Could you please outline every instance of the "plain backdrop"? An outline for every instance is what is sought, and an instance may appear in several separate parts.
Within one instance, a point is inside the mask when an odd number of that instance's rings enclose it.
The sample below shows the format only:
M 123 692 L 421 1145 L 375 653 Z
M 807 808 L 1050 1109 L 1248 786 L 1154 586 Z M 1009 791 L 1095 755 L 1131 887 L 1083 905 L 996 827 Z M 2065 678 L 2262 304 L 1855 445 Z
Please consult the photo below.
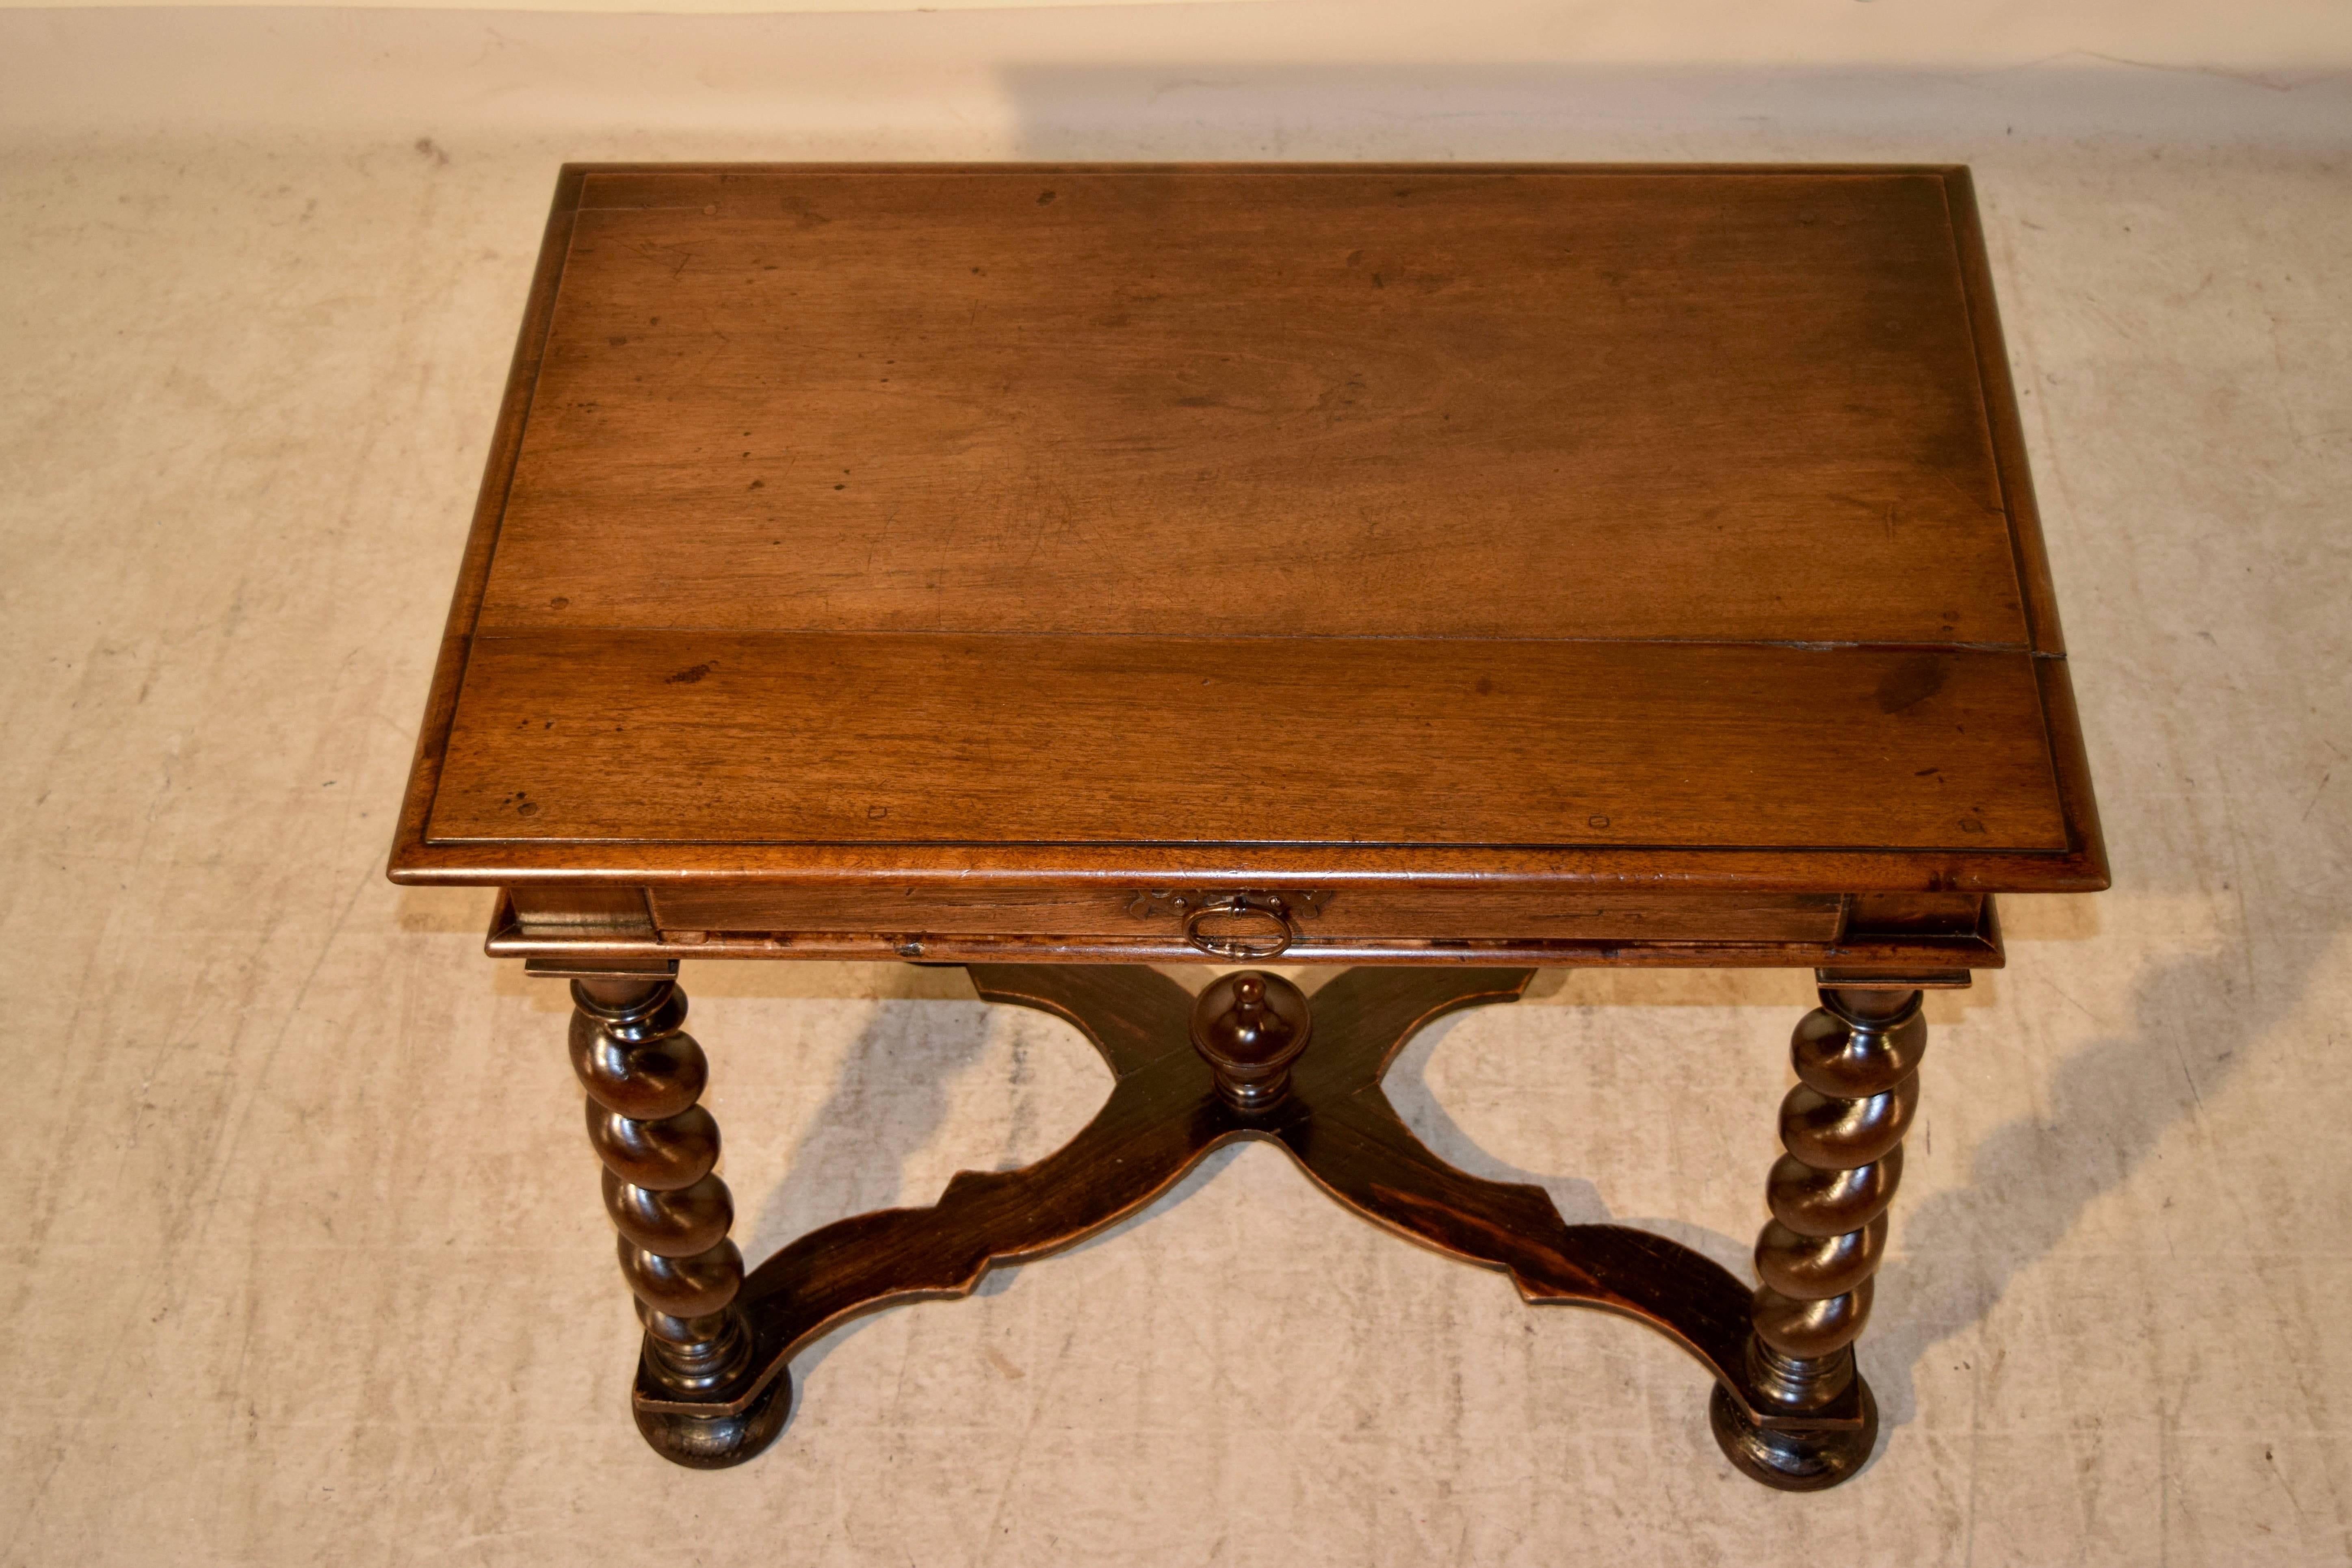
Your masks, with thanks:
M 1803 0 L 1638 4 L 1244 2 L 680 15 L 307 8 L 0 8 L 0 1564 L 740 1563 L 2311 1564 L 2352 1563 L 2352 5 Z M 1874 1466 L 1822 1498 L 1768 1494 L 1721 1464 L 1693 1364 L 1633 1324 L 1522 1306 L 1501 1280 L 1408 1247 L 1338 1212 L 1266 1148 L 1218 1156 L 1148 1214 L 1073 1253 L 835 1333 L 797 1361 L 793 1426 L 757 1464 L 716 1477 L 671 1470 L 645 1451 L 624 1411 L 635 1336 L 562 1051 L 562 994 L 480 954 L 486 898 L 384 883 L 384 849 L 556 165 L 611 158 L 1923 160 L 1974 166 L 2117 887 L 2006 908 L 2011 967 L 1933 1004 L 1925 1095 L 1864 1361 L 1887 1421 Z M 1432 1146 L 1481 1175 L 1539 1183 L 1571 1218 L 1638 1220 L 1745 1268 L 1803 973 L 1554 973 L 1524 1003 L 1433 1029 L 1398 1063 L 1389 1092 Z M 888 966 L 688 964 L 746 1250 L 1051 1150 L 1100 1102 L 1102 1069 L 1066 1026 L 979 1005 L 958 973 Z

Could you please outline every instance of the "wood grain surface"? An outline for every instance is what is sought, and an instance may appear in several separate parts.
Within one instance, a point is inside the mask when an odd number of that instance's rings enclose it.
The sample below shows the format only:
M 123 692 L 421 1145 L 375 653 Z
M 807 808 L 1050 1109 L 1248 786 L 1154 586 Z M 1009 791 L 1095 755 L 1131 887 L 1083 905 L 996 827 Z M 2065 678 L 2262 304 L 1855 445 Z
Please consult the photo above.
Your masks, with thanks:
M 1413 843 L 2063 848 L 2030 658 L 1970 650 L 1852 650 L 1836 657 L 1785 647 L 1621 643 L 568 632 L 484 637 L 476 647 L 432 829 L 438 839 Z
M 1582 893 L 1407 887 L 1355 888 L 1294 910 L 1305 938 L 1314 941 L 1528 937 L 1595 940 L 1834 941 L 1845 927 L 1843 900 L 1823 894 L 1727 894 L 1709 899 L 1654 892 Z M 1111 888 L 982 889 L 884 884 L 850 896 L 832 888 L 740 880 L 688 883 L 653 893 L 646 926 L 670 932 L 816 932 L 840 930 L 852 920 L 884 922 L 889 930 L 929 936 L 1006 934 L 1181 938 L 1182 915 Z M 625 928 L 610 921 L 597 929 L 611 934 Z M 1959 922 L 1948 920 L 1930 929 L 1948 930 Z
M 2026 631 L 1941 180 L 1919 172 L 1838 177 L 1599 174 L 1044 173 L 977 169 L 879 174 L 850 170 L 698 177 L 589 177 L 483 612 L 484 626 L 1738 639 L 2024 645 Z
M 1490 894 L 1591 886 L 1827 894 L 2091 889 L 2107 875 L 1966 171 L 1931 167 L 804 165 L 572 168 L 561 184 L 391 865 L 398 879 L 692 886 L 746 877 L 872 897 L 874 917 L 826 929 L 886 931 L 891 881 L 961 879 L 1050 890 L 1178 877 L 1448 883 Z

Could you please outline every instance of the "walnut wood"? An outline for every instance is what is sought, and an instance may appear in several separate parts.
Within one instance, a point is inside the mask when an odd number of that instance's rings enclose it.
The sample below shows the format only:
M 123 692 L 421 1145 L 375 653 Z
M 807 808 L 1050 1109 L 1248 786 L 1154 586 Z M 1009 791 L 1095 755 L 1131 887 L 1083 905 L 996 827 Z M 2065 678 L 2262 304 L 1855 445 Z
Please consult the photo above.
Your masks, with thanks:
M 1191 1013 L 1191 1038 L 1195 1049 L 1210 1068 L 1218 1092 L 1234 1109 L 1255 1114 L 1270 1110 L 1286 1096 L 1289 1068 L 1312 1042 L 1312 1015 L 1298 986 L 1281 977 L 1248 970 L 1217 978 L 1201 994 Z
M 1972 892 L 1859 894 L 1848 900 L 1843 933 L 1849 937 L 1913 934 L 1973 934 L 1983 921 L 1989 900 L 1985 895 Z
M 898 888 L 913 879 L 1011 888 L 1034 887 L 1043 879 L 1076 889 L 1111 883 L 1124 889 L 1194 885 L 1402 886 L 1420 881 L 1514 892 L 1549 890 L 1587 893 L 1598 888 L 1648 891 L 1769 893 L 2085 891 L 2105 887 L 2105 872 L 2074 857 L 2041 851 L 1881 852 L 1864 849 L 1696 849 L 1653 845 L 1637 852 L 1569 845 L 1518 847 L 1360 845 L 1153 844 L 1013 845 L 568 843 L 504 840 L 432 845 L 429 871 L 419 858 L 394 864 L 394 882 L 486 886 L 618 882 L 688 885 L 757 880 L 796 886 Z
M 1833 895 L 1789 893 L 1697 895 L 1650 892 L 1529 891 L 1375 886 L 1318 890 L 1316 904 L 1293 903 L 1293 915 L 1311 941 L 1534 938 L 1632 941 L 1837 941 L 1844 922 L 1844 901 Z M 1153 896 L 1161 890 L 1189 894 L 1192 907 L 1236 892 L 1301 891 L 1269 888 L 991 888 L 910 883 L 850 891 L 834 886 L 740 881 L 653 889 L 651 921 L 664 931 L 820 932 L 840 930 L 887 910 L 892 926 L 911 933 L 946 935 L 1179 936 L 1184 913 Z M 1969 900 L 1966 916 L 1935 929 L 1973 933 L 1977 896 L 1957 895 Z
M 1960 268 L 2003 507 L 2011 520 L 2011 534 L 2031 643 L 2036 652 L 2063 658 L 2065 651 L 2048 559 L 2025 450 L 2021 426 L 1970 171 L 1962 166 L 1943 172 L 1947 205 Z M 2072 732 L 2065 723 L 2053 722 L 2053 734 L 2062 742 Z M 2074 772 L 2074 778 L 2087 781 L 2087 769 Z M 2063 686 L 2063 668 L 2056 668 Z
M 1455 1258 L 1506 1271 L 1528 1302 L 1594 1305 L 1638 1318 L 1670 1335 L 1706 1365 L 1742 1419 L 1771 1435 L 1852 1434 L 1865 1421 L 1859 1384 L 1797 1408 L 1772 1405 L 1750 1378 L 1748 1291 L 1717 1264 L 1667 1239 L 1622 1226 L 1566 1224 L 1540 1187 L 1477 1179 L 1438 1160 L 1402 1124 L 1378 1083 L 1398 1051 L 1429 1021 L 1461 1007 L 1516 1000 L 1532 970 L 1355 970 L 1334 980 L 1314 998 L 1311 1043 L 1292 1067 L 1289 1091 L 1265 1110 L 1237 1110 L 1221 1091 L 1213 1068 L 1192 1048 L 1193 998 L 1150 969 L 1099 966 L 974 966 L 971 975 L 984 999 L 1042 1008 L 1071 1022 L 1097 1047 L 1114 1074 L 1113 1092 L 1095 1118 L 1058 1152 L 1016 1172 L 958 1173 L 935 1205 L 880 1211 L 834 1223 L 789 1244 L 751 1273 L 738 1301 L 754 1331 L 756 1378 L 728 1397 L 681 1397 L 638 1381 L 638 1409 L 707 1421 L 753 1409 L 797 1349 L 848 1318 L 897 1302 L 967 1295 L 992 1267 L 1045 1257 L 1129 1215 L 1170 1187 L 1211 1150 L 1250 1137 L 1280 1143 L 1320 1188 L 1367 1219 Z
M 1541 1187 L 1475 1178 L 1439 1161 L 1406 1128 L 1380 1088 L 1380 1079 L 1412 1036 L 1435 1016 L 1477 1002 L 1516 999 L 1529 972 L 1485 972 L 1493 991 L 1465 995 L 1459 971 L 1355 970 L 1327 984 L 1314 998 L 1320 1037 L 1331 1047 L 1308 1053 L 1293 1074 L 1294 1092 L 1321 1112 L 1285 1141 L 1324 1190 L 1378 1224 L 1450 1256 L 1507 1272 L 1525 1300 L 1596 1305 L 1639 1319 L 1667 1333 L 1701 1360 L 1746 1407 L 1747 1292 L 1727 1271 L 1697 1253 L 1649 1233 L 1609 1225 L 1568 1226 Z M 1853 1416 L 1835 1407 L 1807 1414 L 1813 1423 L 1833 1424 Z
M 573 886 L 525 883 L 509 890 L 516 920 L 538 929 L 577 932 L 627 932 L 651 935 L 656 929 L 645 888 L 630 886 Z
M 919 936 L 891 916 L 911 878 L 1081 898 L 1102 882 L 1424 886 L 1451 878 L 1468 902 L 1419 928 L 1333 931 L 1351 947 L 1469 936 L 1541 963 L 1569 933 L 1510 900 L 1550 893 L 1975 893 L 2105 886 L 2105 868 L 1967 175 L 1952 168 L 816 166 L 571 169 L 560 186 L 391 865 L 397 879 L 505 883 L 531 927 L 561 927 L 572 911 L 530 902 L 540 882 L 631 883 L 687 902 L 750 876 L 843 901 L 840 918 L 754 928 L 683 918 L 662 929 Z M 1673 916 L 1648 931 L 1591 938 L 1745 942 L 1749 961 L 1819 964 L 1792 931 L 1701 931 Z M 1189 765 L 1202 735 L 1280 735 L 1240 764 Z M 943 935 L 1097 938 L 1107 932 L 1027 927 Z
M 484 606 L 484 626 L 1273 636 L 1685 638 L 2023 646 L 2027 637 L 1942 171 L 1743 172 L 1307 168 L 1035 171 L 968 166 L 588 174 L 569 251 L 561 303 Z M 1624 593 L 1624 584 L 1659 584 L 1705 561 L 1679 592 Z M 1526 542 L 1507 552 L 1461 546 L 1498 533 Z M 678 558 L 681 517 L 699 547 Z M 1532 552 L 1556 573 L 1514 571 Z
M 1902 1138 L 1916 1110 L 1918 1066 L 1928 1038 L 1919 990 L 1823 988 L 1821 1006 L 1800 1022 L 1791 1042 L 1792 1063 L 1800 1082 L 1782 1101 L 1780 1133 L 1789 1152 L 1774 1167 L 1767 1190 L 1772 1218 L 1759 1236 L 1754 1254 L 1762 1282 L 1752 1298 L 1748 1367 L 1763 1408 L 1797 1413 L 1859 1398 L 1869 1414 L 1860 1427 L 1821 1431 L 1776 1430 L 1725 1395 L 1713 1400 L 1710 1423 L 1727 1458 L 1753 1478 L 1784 1489 L 1815 1489 L 1839 1483 L 1868 1460 L 1876 1430 L 1875 1406 L 1854 1364 L 1853 1346 L 1870 1313 L 1872 1283 L 1887 1236 L 1886 1210 L 1900 1182 Z
M 1135 1211 L 1223 1142 L 1270 1139 L 1339 1202 L 1406 1237 L 1509 1274 L 1524 1298 L 1617 1310 L 1670 1333 L 1714 1373 L 1711 1423 L 1735 1465 L 1774 1487 L 1834 1485 L 1868 1459 L 1877 1413 L 1853 1363 L 1916 1098 L 1916 992 L 2002 963 L 1995 893 L 2103 889 L 2107 870 L 1972 189 L 1961 168 L 1357 165 L 602 165 L 561 175 L 399 816 L 392 878 L 500 888 L 488 948 L 575 981 L 574 1052 L 623 1269 L 646 1327 L 632 1406 L 656 1449 L 685 1465 L 737 1464 L 775 1438 L 791 1407 L 790 1355 L 833 1323 L 896 1300 L 966 1293 L 993 1263 L 1041 1257 Z M 1516 997 L 1532 964 L 1813 967 L 1824 1004 L 1801 1028 L 1754 1292 L 1688 1248 L 1624 1227 L 1567 1225 L 1539 1188 L 1471 1178 L 1413 1140 L 1378 1086 L 1394 1050 L 1440 1012 Z M 856 1216 L 797 1240 L 745 1277 L 676 967 L 679 956 L 971 962 L 983 995 L 1058 1013 L 1093 1038 L 1117 1079 L 1101 1113 L 1064 1149 L 1024 1171 L 958 1174 L 937 1205 Z M 1264 981 L 1275 1028 L 1229 979 L 1195 1030 L 1183 988 L 1136 964 L 1198 958 L 1188 923 L 1212 904 L 1270 911 L 1296 963 L 1359 963 L 1290 1019 L 1291 991 Z
M 735 1302 L 744 1278 L 742 1259 L 728 1234 L 734 1215 L 730 1190 L 713 1172 L 719 1152 L 719 1130 L 698 1100 L 708 1080 L 707 1060 L 698 1044 L 683 1031 L 688 1002 L 673 979 L 660 974 L 590 973 L 572 979 L 572 1061 L 585 1090 L 589 1138 L 604 1164 L 604 1205 L 615 1226 L 619 1263 L 646 1329 L 634 1408 L 641 1432 L 662 1456 L 696 1468 L 718 1468 L 747 1459 L 774 1439 L 790 1408 L 789 1378 L 755 1362 L 753 1336 Z
M 1202 954 L 1171 934 L 1118 937 L 1035 933 L 942 934 L 929 927 L 880 931 L 667 930 L 649 933 L 637 926 L 526 923 L 503 898 L 495 908 L 486 945 L 492 956 L 594 963 L 700 957 L 883 961 L 903 959 L 957 963 L 1003 962 L 1135 963 L 1198 962 Z M 1956 974 L 2003 966 L 2004 959 L 1990 900 L 1982 901 L 1976 929 L 1967 934 L 1863 933 L 1827 942 L 1762 942 L 1748 940 L 1414 939 L 1334 940 L 1310 932 L 1285 955 L 1285 962 L 1364 964 L 1532 964 L 1559 966 L 1805 967 L 1854 973 Z M 1703 922 L 1711 900 L 1696 894 L 1682 920 Z
M 1797 648 L 1591 642 L 1302 639 L 1259 657 L 1203 638 L 565 631 L 488 635 L 477 644 L 430 828 L 436 840 L 1072 843 L 1128 840 L 1507 845 L 1540 843 L 2063 851 L 2066 845 L 2030 658 L 1978 650 L 1848 650 L 1834 658 Z M 1226 767 L 1166 765 L 1202 739 L 1257 724 L 1286 737 L 1277 768 L 1240 789 Z M 1380 735 L 1410 736 L 1413 784 L 1400 788 L 1401 758 L 1370 752 Z M 1792 751 L 1788 736 L 1811 725 L 1812 742 Z
M 389 873 L 398 882 L 425 837 L 425 820 L 434 799 L 490 565 L 554 311 L 555 300 L 586 171 L 568 164 L 559 174 L 485 467 L 418 734 L 409 785 L 403 801 Z

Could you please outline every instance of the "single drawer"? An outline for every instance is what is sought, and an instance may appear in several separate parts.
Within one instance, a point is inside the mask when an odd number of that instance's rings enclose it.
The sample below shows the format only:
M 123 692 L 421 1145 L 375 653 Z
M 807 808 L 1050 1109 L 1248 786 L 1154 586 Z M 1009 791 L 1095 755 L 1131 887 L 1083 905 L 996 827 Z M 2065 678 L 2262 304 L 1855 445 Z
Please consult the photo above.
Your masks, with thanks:
M 1288 923 L 1294 942 L 1487 939 L 1755 942 L 1836 941 L 1843 927 L 1844 899 L 1835 894 L 1726 894 L 1596 893 L 1405 887 L 1324 889 L 973 889 L 911 884 L 853 889 L 738 882 L 652 889 L 652 920 L 666 937 L 748 932 L 1186 939 L 1203 946 L 1243 931 L 1259 939 Z

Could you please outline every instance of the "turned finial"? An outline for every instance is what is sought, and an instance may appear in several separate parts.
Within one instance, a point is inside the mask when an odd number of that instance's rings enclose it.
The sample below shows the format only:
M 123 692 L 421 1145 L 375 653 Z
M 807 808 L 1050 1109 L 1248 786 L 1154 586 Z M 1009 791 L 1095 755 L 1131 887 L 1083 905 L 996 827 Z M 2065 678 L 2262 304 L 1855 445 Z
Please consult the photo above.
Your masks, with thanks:
M 1192 1039 L 1196 1049 L 1211 1067 L 1220 1093 L 1236 1110 L 1258 1112 L 1280 1101 L 1287 1088 L 1289 1068 L 1307 1048 L 1312 1022 L 1305 995 L 1296 985 L 1278 976 L 1246 970 L 1218 978 L 1202 994 L 1192 1014 Z

